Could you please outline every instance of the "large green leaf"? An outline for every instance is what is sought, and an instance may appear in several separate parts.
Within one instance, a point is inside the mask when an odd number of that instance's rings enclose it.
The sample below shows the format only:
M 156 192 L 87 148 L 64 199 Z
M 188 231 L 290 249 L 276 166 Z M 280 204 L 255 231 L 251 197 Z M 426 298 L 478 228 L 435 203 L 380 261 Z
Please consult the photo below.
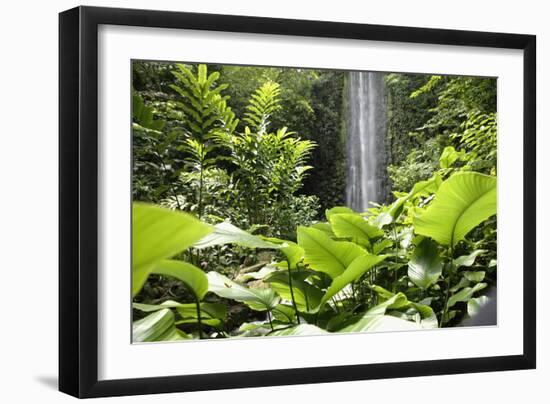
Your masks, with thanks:
M 163 310 L 156 311 L 142 319 L 133 322 L 133 329 L 132 334 L 133 342 L 144 342 L 165 341 L 186 339 L 186 335 L 176 329 L 174 320 L 175 320 L 174 315 L 170 309 L 161 309 Z
M 496 203 L 497 181 L 496 177 L 474 172 L 460 172 L 453 175 L 442 184 L 436 193 L 434 200 L 426 210 L 413 221 L 415 233 L 429 237 L 443 245 L 454 246 L 460 241 L 475 227 L 488 218 L 496 214 Z
M 275 308 L 280 301 L 280 299 L 272 289 L 248 288 L 237 283 L 231 280 L 225 276 L 216 272 L 212 271 L 207 274 L 209 285 L 209 291 L 221 297 L 238 301 L 244 303 L 254 310 L 261 311 L 271 310 Z
M 296 313 L 294 309 L 291 305 L 285 304 L 278 304 L 272 312 L 274 319 L 280 322 L 287 323 L 294 323 L 296 319 Z
M 420 324 L 422 327 L 427 329 L 432 328 L 438 328 L 438 320 L 436 315 L 432 308 L 428 305 L 412 302 L 410 302 L 411 306 L 420 314 Z
M 157 305 L 138 303 L 133 303 L 133 308 L 137 309 L 144 312 L 153 312 L 169 308 L 175 308 L 183 319 L 197 319 L 197 308 L 196 303 L 180 303 L 169 300 Z M 201 316 L 202 320 L 215 319 L 223 321 L 226 317 L 227 313 L 227 308 L 224 304 L 218 303 L 213 303 L 201 302 L 200 304 Z
M 343 241 L 334 241 L 322 231 L 312 228 L 298 227 L 297 233 L 298 243 L 305 251 L 305 256 L 304 263 L 309 264 L 312 269 L 328 274 L 333 279 L 342 274 L 345 270 L 358 256 L 367 254 L 366 251 L 354 243 Z
M 464 271 L 463 275 L 467 280 L 476 283 L 482 282 L 485 277 L 485 271 Z
M 408 264 L 408 275 L 410 279 L 414 284 L 423 289 L 426 289 L 437 281 L 442 272 L 443 267 L 443 263 L 438 251 L 437 245 L 429 239 L 425 238 L 417 245 Z
M 191 215 L 141 203 L 134 203 L 132 215 L 132 292 L 135 296 L 144 284 L 155 263 L 166 258 L 169 258 L 184 250 L 213 230 L 211 226 L 202 223 Z
M 251 280 L 262 280 L 266 278 L 270 275 L 275 272 L 280 271 L 279 265 L 269 265 L 261 264 L 264 265 L 259 271 L 249 272 L 242 273 L 235 277 L 235 282 L 245 283 Z M 283 263 L 279 263 L 282 267 L 286 267 L 286 262 L 281 262 Z
M 458 268 L 462 266 L 466 266 L 469 267 L 473 265 L 477 257 L 482 254 L 486 252 L 487 252 L 487 250 L 479 249 L 474 251 L 468 255 L 461 256 L 453 260 L 453 261 L 455 268 Z
M 462 289 L 450 297 L 447 304 L 448 308 L 453 307 L 456 303 L 461 302 L 466 302 L 471 299 L 474 294 L 479 291 L 484 289 L 488 285 L 485 283 L 479 283 L 471 287 L 467 287 Z
M 452 146 L 449 146 L 445 147 L 439 159 L 440 167 L 444 169 L 452 167 L 455 162 L 464 155 L 464 151 L 459 152 L 455 150 L 456 149 Z
M 376 219 L 379 227 L 382 227 L 393 222 L 402 212 L 406 203 L 410 200 L 416 197 L 429 195 L 436 192 L 439 188 L 442 182 L 440 175 L 436 173 L 430 179 L 416 182 L 409 193 L 402 196 L 392 203 L 387 211 L 381 212 Z
M 194 248 L 201 249 L 220 245 L 233 244 L 249 248 L 278 249 L 282 248 L 284 245 L 274 243 L 264 240 L 260 237 L 249 233 L 227 222 L 222 222 L 214 226 L 215 230 L 211 233 L 193 245 Z
M 255 322 L 244 323 L 238 328 L 238 332 L 237 337 L 257 337 L 264 336 L 272 332 L 270 324 L 268 322 L 260 321 Z
M 330 217 L 335 214 L 340 214 L 345 213 L 349 214 L 353 214 L 357 213 L 355 212 L 350 208 L 343 206 L 338 206 L 325 210 L 325 216 L 328 221 L 330 221 Z
M 407 298 L 405 294 L 398 292 L 383 302 L 372 308 L 368 310 L 365 314 L 368 315 L 381 315 L 385 314 L 387 310 L 392 309 L 399 310 L 408 307 L 410 303 Z
M 219 303 L 211 303 L 203 302 L 200 303 L 201 317 L 204 318 L 210 318 L 222 320 L 225 320 L 227 313 L 227 309 L 226 305 Z M 176 309 L 183 318 L 197 318 L 196 306 L 195 304 L 182 304 Z
M 313 224 L 309 227 L 325 232 L 329 237 L 336 237 L 336 236 L 333 231 L 331 226 L 330 223 L 326 222 L 318 222 Z
M 378 256 L 369 254 L 367 255 L 360 255 L 350 264 L 342 274 L 334 278 L 330 286 L 322 298 L 319 307 L 319 309 L 329 300 L 335 295 L 348 285 L 361 277 L 365 273 L 387 257 L 384 255 Z
M 291 269 L 295 269 L 299 263 L 303 260 L 305 254 L 304 249 L 297 244 L 291 241 L 285 240 L 280 239 L 272 237 L 261 237 L 266 241 L 274 243 L 280 246 L 280 251 L 284 254 L 288 261 L 290 265 Z
M 407 297 L 402 293 L 395 294 L 379 286 L 375 285 L 371 288 L 379 295 L 380 299 L 384 299 L 384 301 L 367 312 L 366 315 L 380 315 L 387 314 L 389 310 L 390 313 L 395 316 L 399 313 L 399 317 L 413 321 L 419 324 L 423 328 L 438 328 L 438 320 L 432 308 L 426 304 L 413 302 L 409 301 Z
M 304 280 L 307 276 L 307 272 L 304 277 L 297 271 L 292 271 L 292 289 L 294 296 L 294 300 L 299 311 L 305 311 L 318 306 L 323 295 L 322 290 Z M 292 295 L 288 276 L 288 271 L 278 271 L 278 272 L 271 274 L 267 280 L 273 289 L 285 300 L 292 301 Z
M 354 241 L 362 245 L 369 245 L 372 238 L 378 237 L 384 234 L 383 231 L 372 225 L 364 218 L 361 215 L 353 213 L 334 213 L 336 214 L 331 214 L 329 218 L 333 231 L 337 237 L 344 238 L 350 238 Z
M 423 328 L 421 325 L 415 322 L 405 320 L 389 315 L 375 315 L 367 314 L 360 319 L 360 320 L 353 324 L 343 328 L 338 332 L 376 332 L 399 331 L 418 330 Z
M 386 314 L 389 310 L 399 310 L 407 308 L 411 304 L 403 293 L 397 293 L 384 302 L 368 310 L 359 320 L 352 324 L 341 329 L 340 332 L 358 332 L 389 331 L 417 330 L 423 328 L 421 324 Z
M 205 273 L 202 270 L 191 264 L 186 262 L 173 260 L 163 260 L 156 263 L 153 267 L 151 273 L 173 277 L 185 283 L 185 284 L 194 294 L 198 300 L 202 300 L 208 290 L 208 280 Z

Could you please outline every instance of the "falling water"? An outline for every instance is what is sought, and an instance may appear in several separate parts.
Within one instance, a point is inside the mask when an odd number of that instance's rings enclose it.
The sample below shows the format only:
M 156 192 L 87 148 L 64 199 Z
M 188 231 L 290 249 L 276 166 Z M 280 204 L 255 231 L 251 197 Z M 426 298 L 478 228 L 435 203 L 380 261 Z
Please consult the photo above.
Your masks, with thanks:
M 385 148 L 384 143 L 386 128 L 386 119 L 384 87 L 384 74 L 371 72 L 349 72 L 349 114 L 347 144 L 347 152 L 348 172 L 346 192 L 346 202 L 349 207 L 360 212 L 366 211 L 371 201 L 381 203 L 385 198 Z

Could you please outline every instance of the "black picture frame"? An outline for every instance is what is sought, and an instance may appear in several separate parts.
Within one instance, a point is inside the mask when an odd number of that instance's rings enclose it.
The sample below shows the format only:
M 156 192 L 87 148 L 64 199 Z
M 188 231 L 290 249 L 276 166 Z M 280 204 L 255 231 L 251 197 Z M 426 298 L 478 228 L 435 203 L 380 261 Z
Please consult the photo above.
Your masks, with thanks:
M 312 21 L 145 10 L 78 7 L 59 14 L 59 306 L 59 391 L 81 398 L 298 384 L 480 372 L 536 368 L 536 135 L 536 36 L 527 35 Z M 161 377 L 98 381 L 98 104 L 98 28 L 100 24 L 318 37 L 477 47 L 518 49 L 523 51 L 524 69 L 523 88 L 523 177 L 524 181 L 523 198 L 523 351 L 521 355 L 308 368 Z

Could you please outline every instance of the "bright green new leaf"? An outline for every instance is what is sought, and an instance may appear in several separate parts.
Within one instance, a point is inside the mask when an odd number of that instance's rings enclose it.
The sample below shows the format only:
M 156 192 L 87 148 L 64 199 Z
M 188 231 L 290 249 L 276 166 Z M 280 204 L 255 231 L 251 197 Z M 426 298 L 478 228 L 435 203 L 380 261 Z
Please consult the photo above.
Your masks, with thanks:
M 133 308 L 137 309 L 144 312 L 152 312 L 168 308 L 177 308 L 183 305 L 185 304 L 183 304 L 172 300 L 168 300 L 160 304 L 151 304 L 137 303 L 135 302 L 132 304 Z M 195 303 L 191 303 L 191 305 L 195 306 Z
M 439 188 L 443 182 L 441 176 L 436 172 L 432 177 L 426 180 L 420 181 L 416 183 L 408 194 L 409 198 L 419 196 L 428 196 L 438 191 Z
M 381 213 L 377 219 L 378 227 L 382 227 L 393 222 L 402 212 L 406 203 L 414 197 L 425 196 L 435 193 L 439 188 L 442 182 L 441 176 L 437 173 L 427 180 L 420 181 L 416 183 L 408 194 L 400 197 L 390 205 L 389 210 Z
M 200 302 L 201 317 L 204 319 L 212 318 L 213 319 L 225 320 L 227 313 L 227 308 L 224 304 L 218 303 L 214 303 Z M 182 304 L 178 307 L 176 309 L 180 315 L 184 318 L 197 318 L 196 305 L 197 304 L 191 303 L 187 304 Z
M 325 210 L 325 216 L 328 222 L 329 220 L 330 222 L 330 217 L 334 214 L 340 214 L 344 213 L 349 214 L 357 214 L 353 210 L 347 207 L 343 206 L 338 206 Z
M 460 172 L 453 175 L 442 184 L 435 195 L 435 199 L 425 211 L 413 221 L 415 233 L 429 237 L 441 244 L 449 246 L 454 246 L 460 241 L 475 227 L 488 218 L 496 214 L 496 203 L 497 181 L 496 177 L 473 172 Z
M 186 338 L 185 334 L 175 328 L 174 315 L 170 309 L 163 309 L 150 314 L 142 319 L 133 322 L 133 329 L 132 334 L 133 342 L 143 342 L 166 341 L 187 339 Z
M 214 226 L 215 230 L 210 234 L 193 245 L 194 248 L 201 249 L 220 245 L 233 244 L 248 248 L 279 249 L 283 247 L 283 244 L 278 244 L 267 241 L 258 236 L 249 233 L 227 222 L 222 222 Z
M 411 303 L 403 293 L 399 292 L 384 302 L 370 309 L 356 322 L 340 330 L 340 332 L 358 332 L 381 331 L 391 331 L 414 330 L 425 328 L 419 323 L 398 318 L 392 315 L 387 315 L 386 312 L 390 310 L 401 310 L 411 306 Z
M 299 311 L 307 311 L 318 306 L 323 295 L 322 290 L 311 284 L 305 281 L 306 273 L 305 276 L 296 271 L 292 271 L 292 293 L 291 292 L 288 275 L 288 271 L 278 271 L 280 272 L 273 273 L 267 280 L 272 288 L 274 290 L 284 299 L 288 301 L 292 301 L 292 294 L 294 295 L 294 300 Z
M 387 248 L 392 246 L 393 244 L 392 240 L 386 239 L 385 238 L 372 245 L 372 250 L 373 254 L 377 255 L 384 251 Z
M 418 303 L 410 302 L 411 306 L 419 313 L 421 318 L 420 324 L 424 329 L 438 328 L 438 320 L 436 315 L 432 308 L 428 305 Z
M 259 271 L 240 273 L 234 280 L 241 283 L 245 283 L 253 279 L 256 280 L 262 280 L 270 275 L 275 272 L 280 271 L 279 265 L 264 265 Z M 286 266 L 286 262 L 281 262 L 283 263 L 279 263 L 283 268 Z
M 297 233 L 298 243 L 305 251 L 305 257 L 304 262 L 309 265 L 314 270 L 326 273 L 333 279 L 342 274 L 345 270 L 358 256 L 367 254 L 366 251 L 354 243 L 342 241 L 334 241 L 322 231 L 312 228 L 298 227 Z
M 475 283 L 480 283 L 478 282 L 484 281 L 483 280 L 485 276 L 485 271 L 464 271 L 463 276 L 468 280 Z
M 156 263 L 153 267 L 151 273 L 173 277 L 185 283 L 186 286 L 191 290 L 198 300 L 202 300 L 208 291 L 208 280 L 205 274 L 202 270 L 191 264 L 186 262 L 173 260 L 163 260 Z
M 285 304 L 278 304 L 276 308 L 273 309 L 272 313 L 275 319 L 281 322 L 286 323 L 294 323 L 296 319 L 296 313 L 294 309 L 291 305 Z
M 246 322 L 241 325 L 238 330 L 239 334 L 237 335 L 240 337 L 257 337 L 264 336 L 272 331 L 269 322 L 257 321 L 259 322 L 252 322 L 248 323 Z
M 431 298 L 428 298 L 418 303 L 409 301 L 405 295 L 401 293 L 395 294 L 375 284 L 372 288 L 384 302 L 373 308 L 366 314 L 384 314 L 388 309 L 393 311 L 397 310 L 404 311 L 403 315 L 407 318 L 407 313 L 411 312 L 418 313 L 420 318 L 418 322 L 422 328 L 438 328 L 438 320 L 433 310 L 429 305 L 431 302 Z
M 459 290 L 470 285 L 470 281 L 465 277 L 463 276 L 459 281 L 459 282 L 450 288 L 450 292 L 454 292 L 453 293 Z
M 417 245 L 408 264 L 408 275 L 411 281 L 417 286 L 423 289 L 426 289 L 437 281 L 441 274 L 443 267 L 443 263 L 438 251 L 437 245 L 431 240 L 426 238 Z
M 482 254 L 488 251 L 486 250 L 478 249 L 480 250 L 475 250 L 471 253 L 468 255 L 461 256 L 453 260 L 453 261 L 455 268 L 458 268 L 462 266 L 466 266 L 469 267 L 473 265 L 477 257 Z
M 271 310 L 275 308 L 280 301 L 280 299 L 272 289 L 247 288 L 231 280 L 225 276 L 216 272 L 212 271 L 207 274 L 209 285 L 209 291 L 221 297 L 238 301 L 244 303 L 254 310 L 261 311 Z
M 488 285 L 485 283 L 479 283 L 472 287 L 467 287 L 462 289 L 458 292 L 454 294 L 449 298 L 447 307 L 449 308 L 453 307 L 456 303 L 461 302 L 465 302 L 469 300 L 477 292 L 485 288 Z
M 135 296 L 144 284 L 155 263 L 166 258 L 169 258 L 191 246 L 195 242 L 202 238 L 214 229 L 210 226 L 202 223 L 191 215 L 141 203 L 134 203 L 132 216 L 132 292 Z
M 395 296 L 395 294 L 378 285 L 373 285 L 372 284 L 371 289 L 375 291 L 379 297 L 380 298 L 384 301 L 385 301 Z
M 330 286 L 320 302 L 319 309 L 328 301 L 345 287 L 358 279 L 369 270 L 386 258 L 385 255 L 378 256 L 369 254 L 358 256 L 346 269 L 342 274 L 334 278 Z
M 383 231 L 372 225 L 359 214 L 351 213 L 335 213 L 330 215 L 329 219 L 333 231 L 337 237 L 344 238 L 349 238 L 358 243 L 364 245 L 369 245 L 371 239 L 378 237 L 384 234 Z
M 457 152 L 453 146 L 448 146 L 446 147 L 445 147 L 439 159 L 440 167 L 444 169 L 452 167 L 453 164 L 462 156 L 464 152 Z
M 299 263 L 303 260 L 305 254 L 304 249 L 297 244 L 291 241 L 284 240 L 273 237 L 261 237 L 266 241 L 274 243 L 281 246 L 280 251 L 285 255 L 287 259 L 291 269 L 295 269 Z
M 408 306 L 410 302 L 408 300 L 405 294 L 399 292 L 395 294 L 382 303 L 368 310 L 365 314 L 368 315 L 381 315 L 385 314 L 387 310 L 391 309 L 395 309 L 397 310 L 402 309 Z

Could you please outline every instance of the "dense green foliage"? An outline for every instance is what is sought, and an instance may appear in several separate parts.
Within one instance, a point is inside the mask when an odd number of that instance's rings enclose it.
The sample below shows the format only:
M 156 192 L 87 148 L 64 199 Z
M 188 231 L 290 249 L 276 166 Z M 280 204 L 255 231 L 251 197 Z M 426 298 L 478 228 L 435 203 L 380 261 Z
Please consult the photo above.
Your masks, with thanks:
M 451 146 L 471 153 L 466 156 L 472 170 L 490 173 L 496 166 L 496 84 L 494 79 L 483 78 L 389 74 L 386 79 L 389 97 L 388 108 L 388 144 L 391 164 L 388 169 L 394 190 L 405 192 L 417 181 L 429 178 L 439 167 L 439 158 L 445 147 Z
M 496 284 L 496 105 L 494 80 L 487 79 L 396 74 L 386 75 L 388 119 L 386 141 L 393 192 L 391 202 L 358 213 L 344 206 L 346 109 L 344 73 L 338 71 L 136 62 L 134 68 L 133 121 L 133 280 L 134 312 L 133 341 L 140 342 L 193 339 L 421 329 L 454 326 L 474 314 L 488 301 L 482 291 Z

